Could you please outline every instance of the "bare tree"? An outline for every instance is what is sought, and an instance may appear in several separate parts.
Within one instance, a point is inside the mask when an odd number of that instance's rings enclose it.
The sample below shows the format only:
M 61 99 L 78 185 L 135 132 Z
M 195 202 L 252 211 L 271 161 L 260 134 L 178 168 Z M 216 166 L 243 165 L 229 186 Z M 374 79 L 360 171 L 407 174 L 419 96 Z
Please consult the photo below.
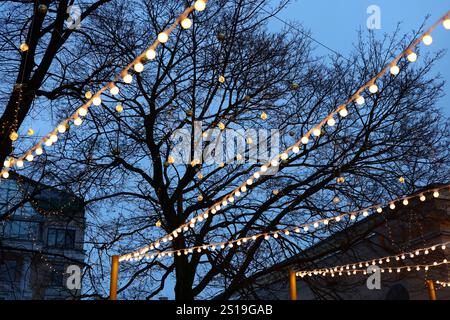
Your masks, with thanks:
M 206 12 L 193 14 L 193 27 L 188 30 L 176 29 L 166 44 L 158 50 L 156 59 L 147 63 L 143 73 L 135 75 L 135 82 L 130 86 L 121 85 L 120 97 L 104 96 L 102 108 L 90 109 L 89 119 L 79 130 L 70 130 L 65 140 L 34 166 L 34 170 L 56 185 L 66 185 L 84 197 L 88 212 L 89 229 L 86 238 L 89 257 L 85 280 L 85 296 L 106 296 L 110 254 L 129 252 L 174 230 L 194 216 L 207 209 L 251 176 L 263 164 L 237 160 L 226 164 L 172 164 L 169 155 L 176 142 L 171 138 L 175 129 L 188 129 L 194 139 L 195 122 L 201 121 L 203 130 L 218 127 L 220 123 L 231 129 L 279 129 L 282 148 L 292 145 L 390 61 L 415 36 L 400 37 L 397 33 L 378 41 L 372 35 L 361 34 L 352 56 L 347 60 L 337 57 L 319 57 L 315 55 L 307 33 L 288 29 L 274 33 L 267 30 L 268 21 L 283 5 L 267 14 L 267 2 L 260 0 L 223 0 L 209 2 Z M 240 198 L 166 245 L 177 249 L 238 238 L 311 221 L 412 191 L 448 176 L 448 123 L 435 105 L 442 93 L 442 81 L 429 73 L 433 64 L 443 53 L 437 53 L 411 68 L 405 60 L 401 62 L 401 73 L 395 77 L 387 75 L 379 81 L 380 92 L 366 97 L 365 106 L 352 106 L 346 119 L 336 119 L 335 127 L 328 127 L 297 154 L 281 162 L 277 175 L 260 177 Z M 226 299 L 252 274 L 265 269 L 346 225 L 331 225 L 309 232 L 265 241 L 261 238 L 223 250 L 194 252 L 190 255 L 121 264 L 121 292 L 125 298 L 153 298 L 174 282 L 176 299 L 208 298 L 222 291 Z M 127 2 L 127 11 L 119 0 L 97 11 L 95 39 L 96 48 L 88 58 L 95 61 L 109 61 L 120 48 L 129 52 L 129 56 L 113 59 L 119 62 L 140 53 L 181 11 L 185 1 L 140 1 Z M 54 107 L 61 110 L 80 101 L 79 97 L 65 94 L 55 98 Z M 122 104 L 124 111 L 119 114 L 114 108 Z M 345 183 L 338 183 L 336 177 L 344 177 Z M 265 121 L 260 118 L 263 112 L 269 116 Z M 406 183 L 399 183 L 399 177 L 405 177 Z

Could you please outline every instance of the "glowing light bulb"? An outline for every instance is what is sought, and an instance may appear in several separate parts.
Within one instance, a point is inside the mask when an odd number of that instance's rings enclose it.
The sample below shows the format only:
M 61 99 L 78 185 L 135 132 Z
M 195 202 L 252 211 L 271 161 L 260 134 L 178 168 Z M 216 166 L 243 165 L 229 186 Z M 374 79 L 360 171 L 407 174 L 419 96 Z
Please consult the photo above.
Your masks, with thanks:
M 219 76 L 218 80 L 220 83 L 224 83 L 225 81 L 225 77 L 221 75 L 222 76 Z
M 440 194 L 439 193 L 438 191 L 434 191 L 433 193 L 433 197 L 438 198 Z
M 364 211 L 363 214 L 364 217 L 367 217 L 369 215 L 368 211 Z
M 369 92 L 373 94 L 377 93 L 379 89 L 377 85 L 376 84 L 372 84 L 369 88 Z
M 4 166 L 7 168 L 9 168 L 11 165 L 11 161 L 9 160 L 5 160 L 4 162 Z
M 44 140 L 46 141 L 44 142 L 47 147 L 48 147 L 52 146 L 53 142 L 49 139 L 46 139 L 48 140 Z
M 413 52 L 412 52 L 410 53 L 409 53 L 407 57 L 408 61 L 413 62 L 415 62 L 417 59 L 417 54 Z
M 333 127 L 335 125 L 336 121 L 335 122 L 334 118 L 330 117 L 327 121 L 327 125 L 331 127 Z
M 379 213 L 380 213 L 384 210 L 380 207 L 378 207 L 376 211 Z
M 92 97 L 92 92 L 91 91 L 87 91 L 85 94 L 85 98 L 87 99 L 91 99 Z
M 117 107 L 115 108 L 118 113 L 121 113 L 123 110 L 123 106 L 119 104 L 115 106 Z
M 396 207 L 394 203 L 391 203 L 389 207 L 390 207 L 391 210 L 395 209 Z
M 92 103 L 94 104 L 92 105 L 98 106 L 100 105 L 102 101 L 100 97 L 94 97 Z
M 273 159 L 271 162 L 271 166 L 275 167 L 279 165 L 279 163 L 277 159 Z
M 433 41 L 433 39 L 431 35 L 428 34 L 426 35 L 422 38 L 423 43 L 427 46 L 431 45 Z
M 253 180 L 252 179 L 248 179 L 246 182 L 248 186 L 249 184 L 249 186 L 253 184 Z
M 42 155 L 43 151 L 44 150 L 40 147 L 37 147 L 35 151 L 36 155 Z
M 309 140 L 310 139 L 306 136 L 305 136 L 301 138 L 301 143 L 305 145 L 308 144 Z
M 409 204 L 409 203 L 408 199 L 404 199 L 403 201 L 403 205 L 405 205 L 405 206 Z
M 399 74 L 400 70 L 400 69 L 397 65 L 393 65 L 392 67 L 391 65 L 390 72 L 391 74 L 395 76 Z
M 190 19 L 186 17 L 187 18 L 185 18 L 181 21 L 181 25 L 183 29 L 188 29 L 192 26 L 192 22 L 191 19 Z
M 288 159 L 288 156 L 290 156 L 286 153 L 282 153 L 281 155 L 281 159 L 284 160 Z
M 294 146 L 292 150 L 293 153 L 295 154 L 299 153 L 300 150 L 298 146 Z
M 82 124 L 82 119 L 78 117 L 76 119 L 75 117 L 74 123 L 77 127 L 78 126 Z M 48 139 L 47 141 L 49 141 Z
M 363 105 L 365 102 L 365 98 L 363 96 L 359 96 L 356 100 L 356 103 L 359 105 Z
M 18 138 L 18 133 L 14 131 L 10 133 L 9 137 L 11 141 L 16 141 Z
M 133 77 L 129 74 L 127 74 L 123 76 L 123 79 L 124 83 L 128 84 L 132 83 L 133 79 Z
M 224 130 L 225 128 L 225 124 L 221 122 L 220 122 L 218 126 L 220 130 Z
M 64 133 L 66 130 L 66 126 L 62 124 L 60 124 L 57 128 L 58 132 L 60 133 Z
M 136 63 L 134 66 L 134 70 L 139 73 L 141 73 L 144 69 L 144 65 L 140 62 Z
M 26 43 L 22 43 L 19 48 L 21 50 L 19 51 L 25 52 L 29 50 L 29 47 Z
M 146 51 L 146 57 L 148 60 L 152 60 L 156 58 L 156 51 L 154 49 L 150 49 Z
M 24 164 L 23 160 L 17 160 L 16 165 L 18 168 L 22 168 L 24 165 Z
M 268 169 L 269 168 L 265 165 L 263 165 L 262 167 L 261 165 L 261 170 L 262 172 L 266 172 Z
M 55 134 L 53 134 L 50 136 L 50 140 L 54 143 L 57 142 L 58 138 L 59 137 Z
M 262 112 L 260 117 L 261 117 L 262 120 L 265 120 L 269 117 L 268 116 L 265 112 Z
M 117 95 L 119 93 L 119 89 L 118 87 L 114 85 L 114 86 L 111 87 L 110 91 L 111 95 Z
M 422 202 L 426 200 L 426 199 L 425 195 L 421 194 L 419 199 L 421 200 L 419 201 L 423 201 Z
M 344 118 L 345 117 L 348 115 L 348 110 L 344 107 L 339 111 L 339 115 Z
M 28 155 L 27 153 L 26 160 L 30 162 L 34 160 L 34 156 L 30 153 Z
M 260 173 L 259 172 L 255 172 L 253 175 L 254 178 L 257 179 L 260 177 Z
M 165 43 L 167 42 L 169 37 L 167 33 L 166 32 L 162 32 L 158 34 L 158 41 L 161 43 Z
M 9 172 L 7 171 L 5 171 L 2 173 L 2 177 L 6 179 L 9 178 Z
M 196 10 L 200 12 L 204 10 L 205 10 L 206 6 L 206 2 L 203 0 L 198 0 L 194 3 L 194 7 L 195 9 Z
M 78 111 L 77 110 L 79 116 L 86 116 L 87 114 L 87 109 L 85 108 L 79 108 Z

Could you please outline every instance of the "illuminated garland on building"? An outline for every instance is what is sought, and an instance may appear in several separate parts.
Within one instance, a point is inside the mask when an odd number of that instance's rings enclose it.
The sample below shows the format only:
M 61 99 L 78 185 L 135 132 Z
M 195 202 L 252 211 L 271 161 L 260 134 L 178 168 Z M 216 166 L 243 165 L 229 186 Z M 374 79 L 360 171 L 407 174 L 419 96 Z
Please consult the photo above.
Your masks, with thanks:
M 450 242 L 446 242 L 438 244 L 429 247 L 417 249 L 409 252 L 405 252 L 397 255 L 386 256 L 381 258 L 374 259 L 343 265 L 333 267 L 310 270 L 303 270 L 295 272 L 297 276 L 302 278 L 306 276 L 335 276 L 335 274 L 342 275 L 345 273 L 348 275 L 355 275 L 359 273 L 367 274 L 367 270 L 361 269 L 362 267 L 379 266 L 381 272 L 385 272 L 386 270 L 390 273 L 395 272 L 393 271 L 400 272 L 403 270 L 410 271 L 414 270 L 419 271 L 423 268 L 426 272 L 430 267 L 434 267 L 448 263 L 447 259 L 443 259 L 441 262 L 436 261 L 430 264 L 420 264 L 412 266 L 390 266 L 391 263 L 405 260 L 407 257 L 411 259 L 421 255 L 428 255 L 432 252 L 440 248 L 444 253 L 450 243 Z M 382 265 L 386 265 L 386 268 L 381 268 Z
M 272 167 L 278 167 L 280 164 L 280 160 L 284 161 L 288 159 L 291 153 L 297 155 L 300 151 L 300 146 L 309 144 L 311 136 L 319 137 L 322 133 L 322 128 L 326 125 L 333 127 L 336 123 L 335 116 L 338 115 L 342 118 L 348 117 L 348 108 L 353 102 L 360 106 L 366 102 L 363 93 L 367 88 L 372 95 L 379 91 L 376 81 L 382 77 L 389 70 L 392 76 L 399 75 L 400 69 L 397 65 L 400 60 L 405 56 L 410 63 L 417 61 L 417 54 L 412 51 L 419 45 L 421 41 L 427 46 L 432 43 L 431 33 L 442 23 L 445 29 L 450 30 L 450 10 L 398 55 L 376 75 L 357 90 L 348 100 L 333 111 L 318 124 L 311 129 L 299 140 L 294 144 L 265 164 L 261 166 L 259 171 L 256 172 L 242 184 L 226 195 L 202 213 L 194 217 L 171 232 L 147 245 L 123 256 L 140 256 L 150 250 L 157 249 L 161 242 L 167 242 L 172 240 L 180 234 L 189 230 L 189 228 L 194 228 L 196 223 L 204 220 L 220 211 L 224 207 L 233 202 L 244 193 L 262 176 Z M 194 166 L 198 164 L 200 160 L 193 160 L 191 164 Z
M 406 206 L 413 200 L 418 200 L 423 202 L 431 198 L 429 194 L 428 199 L 426 194 L 431 193 L 432 198 L 439 198 L 441 190 L 450 188 L 450 184 L 424 191 L 408 196 L 401 197 L 390 201 L 385 205 L 380 204 L 374 205 L 355 211 L 345 213 L 332 217 L 317 220 L 313 222 L 285 228 L 269 232 L 262 233 L 227 241 L 204 244 L 197 246 L 175 250 L 165 250 L 161 252 L 148 255 L 148 251 L 158 249 L 162 243 L 158 243 L 149 247 L 145 247 L 138 252 L 130 253 L 121 256 L 118 261 L 138 261 L 144 258 L 150 259 L 156 257 L 160 258 L 178 255 L 178 256 L 191 254 L 195 252 L 199 253 L 208 250 L 214 251 L 218 249 L 232 248 L 260 238 L 267 240 L 273 238 L 277 239 L 281 236 L 290 236 L 308 232 L 316 229 L 322 226 L 326 226 L 332 223 L 342 222 L 346 217 L 351 221 L 355 221 L 358 216 L 366 217 L 372 214 L 382 213 L 384 209 L 388 208 L 392 210 L 396 209 L 397 205 Z M 164 243 L 174 239 L 169 237 L 168 241 L 162 241 Z
M 97 106 L 101 105 L 102 101 L 101 96 L 104 92 L 108 90 L 112 96 L 119 94 L 119 90 L 118 83 L 131 84 L 133 80 L 133 76 L 128 72 L 133 68 L 135 73 L 141 73 L 144 69 L 144 64 L 156 58 L 156 50 L 159 44 L 163 44 L 167 42 L 172 31 L 180 24 L 184 30 L 192 27 L 192 21 L 187 17 L 194 11 L 203 11 L 206 7 L 207 0 L 197 0 L 194 4 L 186 9 L 175 21 L 169 28 L 158 34 L 157 40 L 123 69 L 113 80 L 104 86 L 94 94 L 89 92 L 86 96 L 89 100 L 84 104 L 75 112 L 69 117 L 62 121 L 59 125 L 21 156 L 17 158 L 10 158 L 4 161 L 4 169 L 0 172 L 0 176 L 5 179 L 9 178 L 9 170 L 14 166 L 17 168 L 22 168 L 25 161 L 32 162 L 36 156 L 42 155 L 45 147 L 50 147 L 59 140 L 58 135 L 66 132 L 68 124 L 72 121 L 75 126 L 80 126 L 89 109 L 92 105 Z M 17 140 L 17 132 L 15 134 L 12 140 Z

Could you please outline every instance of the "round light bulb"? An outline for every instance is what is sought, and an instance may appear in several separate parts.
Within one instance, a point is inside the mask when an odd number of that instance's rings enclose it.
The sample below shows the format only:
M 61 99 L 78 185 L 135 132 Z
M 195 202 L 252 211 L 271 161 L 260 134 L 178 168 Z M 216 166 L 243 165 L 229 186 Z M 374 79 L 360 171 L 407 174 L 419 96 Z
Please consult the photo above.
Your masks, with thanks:
M 377 93 L 379 89 L 377 85 L 376 84 L 372 84 L 369 88 L 369 92 L 373 94 Z
M 82 123 L 82 119 L 78 117 L 74 120 L 74 124 L 77 126 L 81 125 Z M 48 139 L 47 141 L 49 141 Z
M 450 30 L 450 18 L 446 18 L 443 22 L 443 25 L 445 29 Z
M 31 153 L 26 156 L 26 160 L 30 162 L 34 160 L 34 157 Z
M 299 153 L 300 150 L 298 146 L 294 146 L 292 150 L 294 154 L 295 152 L 295 154 Z
M 440 192 L 436 191 L 434 192 L 433 193 L 433 197 L 438 198 L 439 197 L 439 193 Z
M 315 128 L 313 131 L 313 135 L 317 137 L 321 135 L 321 129 L 319 128 Z
M 423 201 L 422 202 L 426 200 L 426 197 L 422 194 L 419 199 L 421 200 L 419 201 Z
M 423 43 L 427 46 L 431 45 L 433 41 L 433 40 L 432 36 L 428 34 L 429 35 L 425 35 L 422 39 Z
M 390 72 L 393 76 L 394 74 L 394 76 L 399 74 L 400 70 L 400 69 L 397 65 L 393 65 L 392 67 L 391 65 Z
M 49 139 L 48 139 L 44 142 L 47 147 L 48 147 L 52 146 L 53 142 Z
M 2 174 L 3 178 L 7 179 L 9 176 L 9 172 L 8 171 L 4 171 Z
M 41 147 L 37 147 L 35 151 L 36 155 L 42 155 L 43 153 L 43 149 Z
M 87 109 L 85 108 L 79 108 L 78 110 L 78 114 L 81 116 L 86 116 L 87 114 Z
M 154 49 L 150 49 L 146 51 L 146 57 L 148 60 L 152 60 L 156 58 L 156 51 Z
M 119 104 L 115 106 L 117 107 L 115 108 L 118 113 L 121 113 L 123 110 L 123 106 Z
M 58 138 L 59 137 L 55 134 L 53 134 L 50 136 L 50 140 L 54 143 L 57 142 Z
M 167 33 L 166 32 L 162 32 L 158 34 L 158 41 L 161 43 L 165 43 L 167 42 L 169 37 Z
M 269 168 L 265 165 L 263 165 L 262 167 L 261 165 L 261 170 L 262 172 L 266 172 L 268 169 Z
M 309 140 L 310 139 L 306 136 L 305 136 L 301 138 L 301 143 L 305 145 L 308 144 Z
M 133 79 L 131 75 L 130 74 L 126 74 L 123 78 L 124 83 L 129 84 L 133 81 Z
M 16 166 L 19 168 L 21 168 L 25 165 L 24 164 L 23 160 L 19 160 L 16 162 Z
M 192 25 L 192 20 L 186 17 L 187 18 L 185 18 L 181 21 L 181 25 L 183 29 L 189 29 Z
M 66 130 L 66 126 L 62 124 L 60 124 L 57 128 L 58 132 L 60 133 L 64 133 Z
M 281 159 L 284 160 L 288 159 L 288 156 L 290 156 L 286 153 L 282 153 L 281 155 Z
M 363 105 L 365 102 L 365 98 L 363 96 L 359 96 L 356 100 L 356 103 L 359 105 Z
M 327 121 L 327 125 L 331 127 L 333 127 L 335 125 L 336 121 L 335 122 L 334 118 L 330 117 Z
M 98 106 L 100 105 L 102 101 L 100 97 L 94 97 L 92 103 L 94 104 L 92 105 Z
M 141 63 L 139 62 L 134 65 L 134 70 L 139 73 L 141 73 L 144 69 L 144 65 Z
M 87 91 L 85 94 L 85 98 L 87 99 L 91 99 L 92 97 L 92 92 L 91 91 Z
M 407 57 L 408 61 L 413 62 L 415 62 L 417 59 L 417 54 L 413 52 L 412 52 L 410 53 L 409 53 Z
M 114 87 L 111 87 L 110 91 L 111 95 L 117 95 L 119 92 L 119 88 L 116 86 L 112 86 Z
M 196 10 L 200 12 L 204 10 L 205 10 L 206 6 L 206 2 L 203 0 L 198 0 L 194 3 L 194 7 L 195 9 Z
M 344 107 L 339 111 L 339 115 L 344 118 L 345 117 L 348 115 L 348 110 Z

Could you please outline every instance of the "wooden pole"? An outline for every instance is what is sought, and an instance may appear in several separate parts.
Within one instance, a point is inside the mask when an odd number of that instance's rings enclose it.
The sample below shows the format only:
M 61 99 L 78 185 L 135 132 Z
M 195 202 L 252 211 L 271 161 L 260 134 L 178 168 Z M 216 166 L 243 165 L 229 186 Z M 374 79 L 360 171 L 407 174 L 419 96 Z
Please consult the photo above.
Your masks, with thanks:
M 109 299 L 112 300 L 117 300 L 118 277 L 119 265 L 119 256 L 117 255 L 113 255 L 112 258 L 111 272 L 110 279 L 110 295 Z
M 436 296 L 436 292 L 433 280 L 426 280 L 426 282 L 428 289 L 429 296 L 430 300 L 437 300 Z
M 297 283 L 295 271 L 291 270 L 289 270 L 289 274 L 290 292 L 290 300 L 297 300 Z

